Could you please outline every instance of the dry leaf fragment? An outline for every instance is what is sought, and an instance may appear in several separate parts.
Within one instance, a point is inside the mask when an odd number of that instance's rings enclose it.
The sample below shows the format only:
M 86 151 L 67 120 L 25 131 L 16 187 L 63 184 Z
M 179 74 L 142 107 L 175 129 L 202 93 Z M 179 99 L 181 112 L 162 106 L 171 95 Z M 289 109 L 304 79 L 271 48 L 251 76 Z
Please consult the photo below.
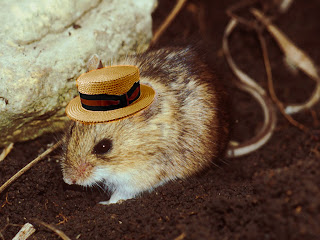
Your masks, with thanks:
M 32 224 L 28 223 L 26 223 L 15 236 L 12 240 L 25 240 L 33 234 L 36 230 Z

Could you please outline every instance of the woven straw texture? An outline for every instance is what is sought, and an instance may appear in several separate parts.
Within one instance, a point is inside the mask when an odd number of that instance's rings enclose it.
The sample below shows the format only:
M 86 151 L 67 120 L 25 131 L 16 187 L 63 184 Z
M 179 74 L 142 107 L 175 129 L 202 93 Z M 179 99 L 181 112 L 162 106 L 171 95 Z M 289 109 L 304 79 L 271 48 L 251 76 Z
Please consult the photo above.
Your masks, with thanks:
M 130 116 L 149 106 L 154 100 L 155 92 L 151 87 L 145 85 L 141 85 L 141 94 L 139 98 L 132 104 L 123 108 L 107 111 L 92 111 L 84 109 L 81 104 L 79 96 L 70 101 L 66 108 L 66 112 L 69 118 L 75 121 L 79 121 L 85 123 L 99 123 L 112 121 L 122 119 Z
M 111 67 L 100 68 L 102 69 L 93 70 L 87 73 L 82 74 L 77 80 L 77 84 L 78 90 L 81 93 L 93 95 L 98 94 L 121 95 L 129 91 L 129 90 L 135 82 L 139 81 L 139 69 L 135 66 L 109 66 Z

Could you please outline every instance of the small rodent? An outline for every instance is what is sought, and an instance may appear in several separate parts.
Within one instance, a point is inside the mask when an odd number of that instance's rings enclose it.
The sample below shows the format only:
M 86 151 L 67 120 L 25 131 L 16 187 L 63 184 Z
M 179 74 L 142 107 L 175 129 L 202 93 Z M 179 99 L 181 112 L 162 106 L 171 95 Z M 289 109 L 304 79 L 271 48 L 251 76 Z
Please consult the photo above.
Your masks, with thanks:
M 214 159 L 222 155 L 228 142 L 229 129 L 228 116 L 225 105 L 225 91 L 220 86 L 221 81 L 199 57 L 192 47 L 186 48 L 166 48 L 131 56 L 113 65 L 136 65 L 140 71 L 140 82 L 153 88 L 156 92 L 155 99 L 151 105 L 133 116 L 116 121 L 106 123 L 88 124 L 72 121 L 66 133 L 64 145 L 64 155 L 62 159 L 62 168 L 64 181 L 69 184 L 78 184 L 84 186 L 92 186 L 102 183 L 112 192 L 110 200 L 101 204 L 107 204 L 133 198 L 143 192 L 152 190 L 158 186 L 175 179 L 188 177 L 211 165 Z

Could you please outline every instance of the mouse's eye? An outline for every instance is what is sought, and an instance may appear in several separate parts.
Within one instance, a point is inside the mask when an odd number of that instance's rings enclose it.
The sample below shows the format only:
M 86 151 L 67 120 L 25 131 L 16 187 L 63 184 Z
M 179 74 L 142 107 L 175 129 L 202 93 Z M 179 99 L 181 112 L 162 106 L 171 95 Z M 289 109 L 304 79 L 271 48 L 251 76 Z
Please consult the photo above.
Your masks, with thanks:
M 93 153 L 96 154 L 104 154 L 108 152 L 112 147 L 112 141 L 109 139 L 103 139 L 97 144 L 96 144 L 93 150 Z

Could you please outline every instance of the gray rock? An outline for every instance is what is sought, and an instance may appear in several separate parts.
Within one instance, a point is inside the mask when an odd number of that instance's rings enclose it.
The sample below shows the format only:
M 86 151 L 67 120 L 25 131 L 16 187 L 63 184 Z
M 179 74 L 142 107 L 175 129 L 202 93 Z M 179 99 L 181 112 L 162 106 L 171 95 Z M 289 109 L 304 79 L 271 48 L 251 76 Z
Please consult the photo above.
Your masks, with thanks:
M 56 132 L 63 128 L 67 119 L 65 115 L 65 106 L 77 93 L 75 79 L 86 70 L 86 63 L 92 54 L 97 53 L 103 60 L 108 61 L 135 52 L 145 51 L 152 36 L 151 27 L 151 14 L 156 4 L 156 0 L 103 0 L 58 0 L 52 1 L 28 0 L 0 0 L 0 17 L 1 21 L 0 40 L 0 146 L 4 146 L 11 142 L 22 141 L 35 138 L 46 132 Z

